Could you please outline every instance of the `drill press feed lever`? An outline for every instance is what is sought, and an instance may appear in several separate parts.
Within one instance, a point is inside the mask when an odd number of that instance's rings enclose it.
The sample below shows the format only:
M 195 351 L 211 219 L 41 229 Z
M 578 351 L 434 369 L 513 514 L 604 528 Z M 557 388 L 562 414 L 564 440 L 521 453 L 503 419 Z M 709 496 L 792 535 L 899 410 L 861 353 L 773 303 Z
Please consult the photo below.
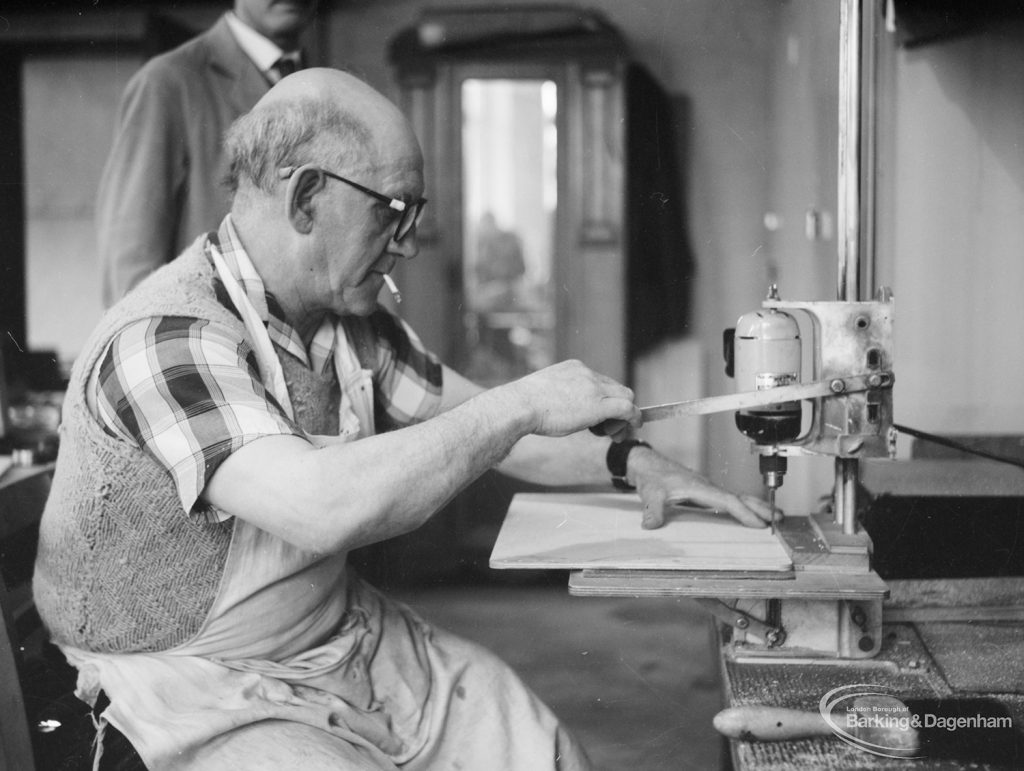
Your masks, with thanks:
M 743 392 L 643 407 L 640 412 L 644 423 L 676 417 L 702 415 L 760 407 L 801 400 L 862 392 L 874 388 L 890 388 L 893 382 L 892 373 L 884 372 L 871 373 L 798 384 L 778 386 L 770 389 Z

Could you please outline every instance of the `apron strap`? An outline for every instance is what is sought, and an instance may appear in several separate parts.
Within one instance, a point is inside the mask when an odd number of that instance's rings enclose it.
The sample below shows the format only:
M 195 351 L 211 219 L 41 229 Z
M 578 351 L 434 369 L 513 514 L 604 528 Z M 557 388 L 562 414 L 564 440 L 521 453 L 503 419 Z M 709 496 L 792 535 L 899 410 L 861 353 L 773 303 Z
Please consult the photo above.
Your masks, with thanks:
M 290 418 L 294 419 L 294 412 L 280 361 L 274 349 L 267 330 L 254 307 L 241 286 L 231 273 L 218 247 L 212 240 L 207 240 L 208 250 L 217 272 L 232 302 L 239 313 L 253 343 L 256 357 L 264 377 L 269 379 L 269 389 Z

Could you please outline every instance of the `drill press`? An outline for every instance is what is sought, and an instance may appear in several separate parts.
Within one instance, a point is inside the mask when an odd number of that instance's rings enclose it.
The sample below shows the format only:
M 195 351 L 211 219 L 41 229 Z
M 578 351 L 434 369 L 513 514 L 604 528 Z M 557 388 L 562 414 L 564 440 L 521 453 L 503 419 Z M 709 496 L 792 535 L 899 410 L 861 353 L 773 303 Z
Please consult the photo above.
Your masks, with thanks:
M 725 612 L 713 603 L 704 604 L 721 618 L 735 618 L 738 612 L 764 621 L 779 633 L 772 636 L 748 634 L 742 624 L 733 638 L 750 651 L 762 646 L 771 655 L 796 655 L 866 658 L 876 654 L 880 644 L 881 604 L 888 589 L 870 566 L 871 539 L 857 528 L 855 494 L 860 459 L 894 456 L 892 392 L 892 297 L 882 289 L 875 301 L 789 302 L 781 300 L 774 284 L 761 308 L 741 316 L 733 333 L 726 332 L 727 371 L 736 377 L 738 392 L 775 392 L 775 401 L 736 411 L 736 427 L 751 440 L 774 512 L 774 495 L 788 469 L 789 456 L 824 455 L 836 458 L 836 476 L 832 512 L 790 517 L 778 524 L 779 536 L 793 558 L 797 581 L 791 586 L 776 586 L 772 599 L 737 596 Z M 804 400 L 798 390 L 803 381 L 827 384 L 830 394 Z

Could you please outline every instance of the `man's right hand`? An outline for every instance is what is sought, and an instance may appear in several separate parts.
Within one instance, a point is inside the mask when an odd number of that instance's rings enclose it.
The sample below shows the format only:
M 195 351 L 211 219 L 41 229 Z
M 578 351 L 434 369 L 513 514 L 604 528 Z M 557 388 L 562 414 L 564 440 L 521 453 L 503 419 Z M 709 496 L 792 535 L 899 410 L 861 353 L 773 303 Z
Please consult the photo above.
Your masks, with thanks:
M 563 436 L 595 426 L 607 420 L 622 420 L 628 426 L 639 427 L 641 421 L 640 410 L 634 403 L 634 395 L 632 390 L 610 378 L 595 372 L 578 361 L 571 360 L 558 363 L 528 375 L 500 388 L 506 390 L 521 402 L 532 417 L 532 433 L 547 436 Z

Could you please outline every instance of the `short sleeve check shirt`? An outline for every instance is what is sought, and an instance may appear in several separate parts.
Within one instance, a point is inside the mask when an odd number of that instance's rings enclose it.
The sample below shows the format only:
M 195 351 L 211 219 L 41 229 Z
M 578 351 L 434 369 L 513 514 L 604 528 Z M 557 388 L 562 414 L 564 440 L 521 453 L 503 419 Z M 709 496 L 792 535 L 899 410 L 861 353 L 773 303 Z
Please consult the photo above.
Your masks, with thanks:
M 95 415 L 108 433 L 143 449 L 172 475 L 184 510 L 217 522 L 228 517 L 201 501 L 202 490 L 224 459 L 250 441 L 268 435 L 304 435 L 263 385 L 254 353 L 248 341 L 229 328 L 204 319 L 164 316 L 135 321 L 113 337 L 94 372 Z M 378 423 L 394 429 L 433 417 L 441 409 L 442 365 L 402 320 L 380 307 L 363 322 L 370 330 L 371 351 L 362 358 L 372 362 L 375 410 Z M 229 215 L 215 236 L 226 263 L 264 322 L 275 348 L 292 354 L 313 371 L 324 374 L 333 364 L 336 341 L 334 319 L 326 319 L 307 349 L 295 329 L 288 324 L 275 298 L 267 291 L 236 236 Z M 233 307 L 219 278 L 213 280 L 217 299 L 233 312 Z

